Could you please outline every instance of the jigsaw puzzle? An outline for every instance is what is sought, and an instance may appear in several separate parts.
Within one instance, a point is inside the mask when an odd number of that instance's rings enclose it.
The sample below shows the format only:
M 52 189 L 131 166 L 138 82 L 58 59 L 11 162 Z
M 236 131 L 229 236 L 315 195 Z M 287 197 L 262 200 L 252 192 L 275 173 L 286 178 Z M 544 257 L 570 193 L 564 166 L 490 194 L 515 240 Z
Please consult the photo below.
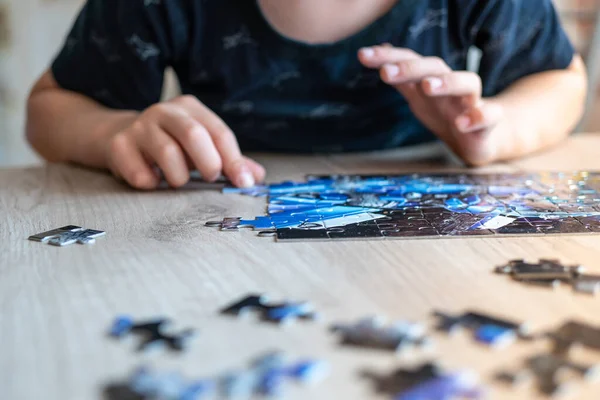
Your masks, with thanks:
M 267 215 L 249 219 L 233 217 L 207 222 L 207 226 L 217 227 L 225 231 L 234 231 L 246 227 L 259 231 L 260 236 L 275 236 L 279 241 L 301 240 L 373 239 L 516 235 L 575 234 L 600 233 L 600 172 L 557 173 L 481 174 L 418 174 L 387 176 L 308 176 L 306 182 L 287 182 L 245 189 L 226 187 L 222 192 L 268 197 Z
M 28 238 L 29 240 L 47 243 L 54 246 L 64 247 L 75 243 L 84 244 L 91 244 L 95 243 L 95 239 L 106 234 L 104 231 L 89 229 L 85 229 L 81 227 L 73 225 L 70 225 L 33 235 Z
M 170 349 L 176 351 L 183 351 L 187 342 L 195 333 L 194 329 L 187 329 L 177 333 L 166 333 L 165 330 L 170 321 L 165 318 L 159 318 L 152 320 L 136 323 L 128 316 L 118 316 L 114 321 L 109 332 L 110 336 L 118 339 L 122 338 L 130 333 L 138 334 L 143 337 L 138 347 L 138 351 L 142 351 L 152 345 L 160 344 L 165 345 Z
M 379 375 L 369 372 L 362 374 L 366 377 L 374 381 L 378 393 L 391 394 L 395 400 L 456 399 L 482 399 L 488 391 L 478 384 L 478 377 L 472 371 L 463 371 L 452 373 L 445 372 L 440 366 L 434 363 L 427 363 L 412 369 L 399 369 L 388 375 Z

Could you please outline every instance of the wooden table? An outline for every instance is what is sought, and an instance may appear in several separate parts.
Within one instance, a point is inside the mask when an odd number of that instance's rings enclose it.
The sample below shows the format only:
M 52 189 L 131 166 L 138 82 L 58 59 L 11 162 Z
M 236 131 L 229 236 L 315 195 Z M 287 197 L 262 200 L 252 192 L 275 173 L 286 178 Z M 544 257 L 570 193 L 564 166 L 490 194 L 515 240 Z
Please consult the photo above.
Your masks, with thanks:
M 194 190 L 138 192 L 125 187 L 106 174 L 63 165 L 45 167 L 0 170 L 0 373 L 0 399 L 86 400 L 99 398 L 103 383 L 124 377 L 138 364 L 147 362 L 161 370 L 180 369 L 189 377 L 213 376 L 225 370 L 244 367 L 250 359 L 269 349 L 287 349 L 292 357 L 322 357 L 332 363 L 332 376 L 317 387 L 307 389 L 290 386 L 289 399 L 362 399 L 391 398 L 374 394 L 372 383 L 360 377 L 363 369 L 382 373 L 420 360 L 420 353 L 405 361 L 385 352 L 355 350 L 338 346 L 338 338 L 326 329 L 330 322 L 350 322 L 369 314 L 431 322 L 430 314 L 435 309 L 458 312 L 471 308 L 530 322 L 538 329 L 551 328 L 572 317 L 600 325 L 600 298 L 574 294 L 566 288 L 555 291 L 525 287 L 492 273 L 493 267 L 514 258 L 554 257 L 586 265 L 593 272 L 600 272 L 600 236 L 585 236 L 331 242 L 278 243 L 249 231 L 230 233 L 204 227 L 204 222 L 227 216 L 251 216 L 264 214 L 265 199 Z M 269 180 L 300 179 L 307 173 L 383 173 L 455 168 L 459 165 L 429 150 L 412 150 L 388 153 L 322 157 L 258 156 L 270 173 Z M 167 352 L 140 354 L 133 352 L 134 343 L 109 340 L 105 334 L 113 318 L 122 312 L 141 318 L 164 315 L 172 318 L 177 328 L 198 327 L 199 335 L 188 351 L 178 356 Z M 322 323 L 302 323 L 286 328 L 219 316 L 217 309 L 248 292 L 267 292 L 274 297 L 313 301 L 326 316 Z M 449 368 L 475 368 L 486 381 L 500 369 L 518 366 L 521 359 L 547 347 L 546 343 L 513 345 L 506 351 L 495 351 L 475 344 L 466 334 L 452 339 L 435 333 L 436 351 Z M 555 150 L 521 161 L 487 168 L 496 171 L 597 169 L 599 165 L 600 134 L 575 137 Z M 58 248 L 26 240 L 28 235 L 70 223 L 104 230 L 109 234 L 93 245 Z M 492 398 L 537 398 L 531 392 L 506 390 L 494 385 Z M 587 396 L 600 392 L 600 384 L 588 387 Z

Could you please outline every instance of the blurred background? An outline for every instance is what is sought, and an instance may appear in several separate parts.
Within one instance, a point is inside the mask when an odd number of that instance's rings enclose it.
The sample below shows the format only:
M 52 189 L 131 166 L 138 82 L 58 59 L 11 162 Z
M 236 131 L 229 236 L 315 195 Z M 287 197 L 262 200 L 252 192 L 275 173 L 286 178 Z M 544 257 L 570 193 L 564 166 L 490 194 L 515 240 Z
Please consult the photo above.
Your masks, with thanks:
M 27 94 L 33 82 L 48 66 L 50 61 L 59 48 L 78 10 L 85 0 L 0 0 L 0 166 L 18 166 L 35 164 L 40 162 L 25 142 L 23 135 L 24 129 L 24 107 Z M 575 45 L 584 56 L 590 70 L 592 87 L 597 88 L 598 84 L 595 71 L 600 71 L 600 0 L 554 0 L 569 34 Z M 579 129 L 581 131 L 600 131 L 600 102 L 597 101 L 598 93 L 596 88 L 590 97 L 588 111 Z M 168 80 L 166 92 L 174 91 L 173 80 Z

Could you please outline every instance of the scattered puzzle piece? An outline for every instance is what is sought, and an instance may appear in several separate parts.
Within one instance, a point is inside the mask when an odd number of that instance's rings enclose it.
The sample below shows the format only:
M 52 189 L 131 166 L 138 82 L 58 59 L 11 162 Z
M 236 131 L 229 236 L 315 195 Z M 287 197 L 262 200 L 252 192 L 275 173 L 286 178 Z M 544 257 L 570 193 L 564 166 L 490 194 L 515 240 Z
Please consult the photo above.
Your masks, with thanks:
M 571 285 L 575 291 L 594 295 L 600 292 L 600 275 L 594 275 L 584 274 L 585 268 L 580 265 L 565 266 L 557 260 L 541 259 L 536 263 L 528 263 L 523 260 L 515 260 L 511 261 L 506 265 L 497 267 L 495 271 L 501 274 L 509 274 L 513 279 L 529 284 L 551 287 L 555 288 L 564 283 Z
M 164 318 L 138 323 L 134 323 L 133 319 L 128 316 L 120 316 L 115 319 L 109 333 L 111 337 L 121 338 L 130 333 L 138 334 L 143 337 L 138 347 L 138 351 L 144 351 L 149 345 L 162 344 L 175 351 L 183 351 L 187 342 L 195 333 L 194 329 L 187 329 L 176 334 L 169 334 L 164 332 L 165 328 L 169 323 L 169 320 Z
M 384 349 L 395 351 L 400 353 L 409 349 L 417 349 L 430 350 L 433 345 L 432 340 L 426 336 L 426 331 L 423 325 L 406 321 L 397 321 L 387 325 L 382 317 L 369 317 L 361 320 L 354 324 L 339 324 L 332 326 L 332 331 L 341 334 L 342 343 L 362 347 L 368 347 Z
M 105 231 L 86 229 L 73 225 L 69 225 L 63 227 L 29 236 L 29 240 L 42 242 L 61 247 L 76 243 L 83 244 L 90 244 L 94 243 L 96 238 L 106 235 Z
M 547 336 L 553 340 L 555 345 L 553 353 L 563 355 L 568 354 L 572 347 L 583 347 L 586 349 L 600 351 L 600 328 L 575 321 L 568 321 L 554 332 L 550 332 Z
M 266 321 L 281 323 L 287 323 L 299 319 L 316 320 L 319 316 L 314 310 L 311 304 L 307 303 L 293 303 L 289 302 L 269 304 L 268 298 L 263 295 L 249 295 L 226 307 L 221 311 L 223 314 L 236 315 L 243 315 L 249 311 L 259 312 L 262 319 Z
M 202 380 L 187 382 L 180 374 L 175 372 L 167 373 L 158 373 L 153 371 L 146 367 L 138 367 L 131 375 L 126 382 L 115 383 L 107 386 L 104 391 L 105 400 L 202 400 L 211 395 L 215 388 L 214 382 L 207 380 Z
M 399 400 L 459 399 L 483 399 L 486 390 L 478 384 L 478 378 L 474 373 L 467 371 L 452 373 L 445 372 L 437 363 L 427 363 L 413 369 L 399 369 L 386 377 L 370 373 L 364 375 L 375 382 L 378 393 L 383 393 L 392 395 L 394 399 Z
M 515 341 L 517 337 L 525 339 L 529 339 L 529 329 L 527 324 L 514 322 L 490 316 L 476 312 L 467 312 L 463 314 L 455 316 L 436 311 L 434 314 L 438 319 L 438 330 L 444 331 L 451 334 L 461 329 L 467 329 L 472 331 L 476 340 L 485 344 L 496 347 L 503 347 L 508 345 Z
M 565 380 L 564 373 L 568 371 L 575 373 L 579 375 L 586 380 L 591 380 L 598 376 L 600 365 L 585 365 L 571 362 L 559 356 L 548 354 L 542 354 L 527 359 L 525 369 L 515 372 L 502 372 L 497 375 L 497 379 L 511 384 L 516 386 L 535 379 L 537 383 L 538 390 L 545 395 L 556 396 L 560 396 L 570 394 L 574 388 L 572 382 Z

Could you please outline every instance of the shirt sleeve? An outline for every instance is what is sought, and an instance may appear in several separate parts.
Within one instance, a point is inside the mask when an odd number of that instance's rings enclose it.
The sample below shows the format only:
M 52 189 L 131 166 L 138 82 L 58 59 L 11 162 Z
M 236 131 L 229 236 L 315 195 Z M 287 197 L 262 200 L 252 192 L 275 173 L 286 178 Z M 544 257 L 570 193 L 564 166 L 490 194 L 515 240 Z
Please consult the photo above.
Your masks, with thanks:
M 464 36 L 470 37 L 471 44 L 480 49 L 482 53 L 479 71 L 483 84 L 483 96 L 492 96 L 501 92 L 517 80 L 529 75 L 550 70 L 564 69 L 569 66 L 573 58 L 575 51 L 561 24 L 552 0 L 500 0 L 478 1 L 465 0 L 463 5 L 467 11 L 468 20 L 463 26 Z
M 65 89 L 85 95 L 110 108 L 142 110 L 160 100 L 166 66 L 175 63 L 185 45 L 186 33 L 182 11 L 177 8 L 177 0 L 88 0 L 81 10 L 63 46 L 52 63 L 51 70 L 58 85 Z M 178 23 L 178 29 L 170 29 Z

